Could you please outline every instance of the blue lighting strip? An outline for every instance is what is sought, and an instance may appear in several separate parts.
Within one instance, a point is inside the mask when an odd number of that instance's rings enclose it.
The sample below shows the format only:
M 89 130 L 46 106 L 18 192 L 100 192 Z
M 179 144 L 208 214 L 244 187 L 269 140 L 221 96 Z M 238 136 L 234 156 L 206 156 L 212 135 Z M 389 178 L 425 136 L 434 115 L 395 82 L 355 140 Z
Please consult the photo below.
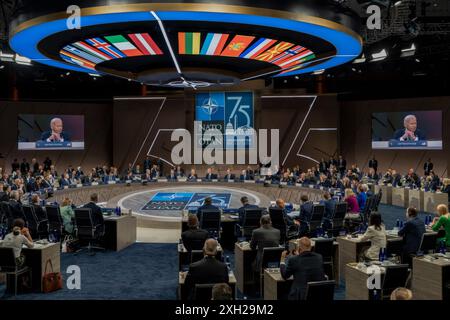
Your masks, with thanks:
M 243 24 L 270 27 L 305 33 L 320 38 L 333 44 L 336 49 L 336 55 L 326 61 L 315 66 L 278 75 L 284 77 L 313 72 L 322 69 L 328 69 L 348 62 L 360 55 L 362 48 L 360 41 L 347 33 L 321 26 L 304 22 L 263 16 L 256 16 L 252 15 L 206 12 L 186 12 L 161 11 L 156 12 L 162 21 L 204 21 L 230 23 Z M 67 31 L 66 20 L 62 19 L 37 25 L 24 30 L 14 35 L 10 41 L 10 46 L 15 52 L 32 60 L 40 62 L 55 67 L 88 73 L 92 73 L 92 70 L 87 69 L 59 61 L 50 59 L 42 54 L 37 47 L 40 42 L 45 38 L 53 34 L 60 32 Z M 87 16 L 82 16 L 81 21 L 81 27 L 127 22 L 152 21 L 156 21 L 150 12 L 132 12 L 130 13 L 118 13 Z

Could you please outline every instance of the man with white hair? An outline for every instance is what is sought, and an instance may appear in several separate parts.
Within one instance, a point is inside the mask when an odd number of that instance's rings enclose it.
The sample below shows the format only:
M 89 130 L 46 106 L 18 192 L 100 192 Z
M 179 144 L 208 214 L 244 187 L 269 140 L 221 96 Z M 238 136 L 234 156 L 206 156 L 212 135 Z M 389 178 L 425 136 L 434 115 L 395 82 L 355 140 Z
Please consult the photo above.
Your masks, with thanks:
M 66 132 L 63 131 L 63 122 L 61 118 L 53 118 L 50 122 L 50 131 L 43 132 L 41 136 L 41 140 L 43 141 L 50 142 L 62 142 L 69 141 L 71 140 L 70 135 Z
M 403 141 L 417 141 L 426 140 L 426 138 L 425 134 L 420 131 L 417 127 L 417 119 L 415 115 L 407 115 L 404 119 L 404 128 L 397 130 L 394 134 L 394 135 L 393 139 Z

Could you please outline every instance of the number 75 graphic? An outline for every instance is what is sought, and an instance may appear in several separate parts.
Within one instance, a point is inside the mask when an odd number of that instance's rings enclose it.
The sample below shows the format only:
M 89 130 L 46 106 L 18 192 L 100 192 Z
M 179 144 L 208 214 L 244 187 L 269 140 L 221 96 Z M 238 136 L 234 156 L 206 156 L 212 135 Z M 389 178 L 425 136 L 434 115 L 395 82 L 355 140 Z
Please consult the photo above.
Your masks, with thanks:
M 250 116 L 247 110 L 245 109 L 250 109 L 250 105 L 241 105 L 242 97 L 236 96 L 235 97 L 231 96 L 232 97 L 227 97 L 227 100 L 231 101 L 235 101 L 235 105 L 229 119 L 230 123 L 233 117 L 237 117 L 237 116 L 238 111 L 239 113 L 244 115 L 247 121 L 245 125 L 249 127 L 251 123 L 250 122 Z

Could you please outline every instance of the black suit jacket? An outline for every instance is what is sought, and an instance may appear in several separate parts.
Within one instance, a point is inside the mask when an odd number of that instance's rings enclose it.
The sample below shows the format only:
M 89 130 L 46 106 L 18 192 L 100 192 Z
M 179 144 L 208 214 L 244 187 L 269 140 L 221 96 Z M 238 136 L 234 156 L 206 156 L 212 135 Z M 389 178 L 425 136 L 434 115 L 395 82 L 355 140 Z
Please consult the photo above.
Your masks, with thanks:
M 47 131 L 42 133 L 41 138 L 42 141 L 46 141 L 52 134 L 52 132 L 51 131 Z M 60 135 L 64 140 L 65 141 L 71 141 L 71 139 L 70 135 L 66 132 L 62 132 Z
M 102 212 L 100 207 L 93 202 L 90 202 L 83 206 L 83 208 L 87 208 L 91 209 L 92 215 L 92 217 L 94 225 L 100 225 L 101 230 L 105 229 L 104 228 L 104 221 Z
M 393 139 L 398 140 L 405 134 L 405 128 L 397 130 L 394 134 Z M 416 130 L 414 133 L 415 136 L 418 137 L 418 140 L 426 140 L 426 135 L 421 130 L 417 129 Z
M 226 180 L 234 180 L 235 178 L 235 174 L 228 174 L 226 175 L 225 175 L 223 179 Z
M 217 174 L 212 173 L 210 174 L 206 174 L 205 179 L 207 180 L 218 179 L 218 178 Z
M 14 219 L 20 218 L 25 220 L 26 221 L 23 211 L 22 205 L 21 203 L 14 200 L 10 200 L 9 203 L 10 208 L 12 215 Z
M 185 281 L 185 288 L 189 299 L 193 299 L 194 290 L 196 284 L 223 283 L 228 283 L 229 279 L 228 272 L 226 264 L 222 262 L 217 260 L 213 257 L 205 257 L 205 258 L 190 265 L 189 270 L 186 276 Z
M 198 229 L 191 229 L 184 231 L 181 236 L 183 243 L 187 251 L 197 250 L 201 250 L 203 247 L 204 242 L 207 240 L 208 236 L 209 236 L 207 231 L 206 230 Z M 202 242 L 201 246 L 197 247 L 193 247 L 194 242 L 198 242 L 196 240 L 202 241 Z
M 200 223 L 201 219 L 201 212 L 204 210 L 216 210 L 220 211 L 221 210 L 217 207 L 213 205 L 208 205 L 204 204 L 204 205 L 198 208 L 197 211 L 197 216 Z
M 271 226 L 269 228 L 265 228 L 261 227 L 257 229 L 253 230 L 252 237 L 250 244 L 252 250 L 258 249 L 257 253 L 256 258 L 254 265 L 254 270 L 258 272 L 261 268 L 262 264 L 262 259 L 263 249 L 267 247 L 275 247 L 279 246 L 280 240 L 280 230 L 276 229 Z
M 378 165 L 378 161 L 376 160 L 371 159 L 369 162 L 369 168 L 374 168 L 372 169 L 377 170 Z
M 9 197 L 7 193 L 2 191 L 0 191 L 0 202 L 7 202 L 9 201 Z
M 425 225 L 423 221 L 417 217 L 416 217 L 406 222 L 401 230 L 399 230 L 398 235 L 403 237 L 404 244 L 403 247 L 403 253 L 406 254 L 416 253 L 418 250 L 421 242 L 422 236 L 425 232 Z
M 322 255 L 312 252 L 304 252 L 297 256 L 290 257 L 287 261 L 287 264 L 281 264 L 280 269 L 281 274 L 284 279 L 289 279 L 293 274 L 294 278 L 289 295 L 289 300 L 304 300 L 306 297 L 307 282 L 320 281 L 324 281 L 323 260 Z

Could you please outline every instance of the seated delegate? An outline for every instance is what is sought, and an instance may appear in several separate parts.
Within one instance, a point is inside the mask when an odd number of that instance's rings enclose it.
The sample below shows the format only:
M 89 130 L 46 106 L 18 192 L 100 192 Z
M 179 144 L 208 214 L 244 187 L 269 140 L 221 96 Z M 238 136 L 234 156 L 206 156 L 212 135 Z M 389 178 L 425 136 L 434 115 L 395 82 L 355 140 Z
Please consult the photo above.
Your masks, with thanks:
M 387 243 L 385 227 L 382 223 L 381 215 L 378 213 L 372 213 L 369 218 L 369 226 L 364 234 L 360 240 L 363 241 L 370 241 L 371 243 L 370 247 L 363 253 L 363 258 L 370 260 L 374 260 L 375 261 L 379 259 L 380 249 L 382 248 L 386 248 L 386 241 Z

